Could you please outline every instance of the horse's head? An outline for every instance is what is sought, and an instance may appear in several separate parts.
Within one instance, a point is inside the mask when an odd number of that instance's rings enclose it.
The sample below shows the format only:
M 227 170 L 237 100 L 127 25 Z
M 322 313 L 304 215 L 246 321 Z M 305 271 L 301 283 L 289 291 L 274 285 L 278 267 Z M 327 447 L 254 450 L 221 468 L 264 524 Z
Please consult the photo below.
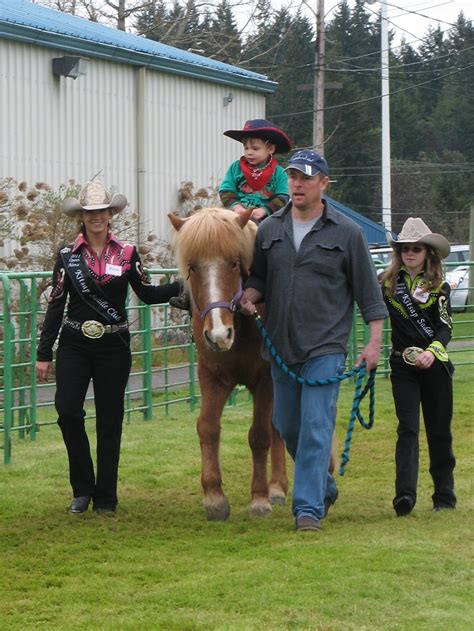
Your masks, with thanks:
M 212 207 L 203 209 L 186 219 L 169 214 L 169 218 L 176 231 L 176 252 L 180 271 L 190 290 L 193 306 L 193 316 L 202 324 L 202 334 L 209 349 L 216 351 L 228 351 L 234 342 L 234 312 L 242 292 L 242 271 L 248 270 L 251 260 L 256 229 L 255 224 L 249 221 L 252 210 L 242 214 L 238 214 L 226 209 Z

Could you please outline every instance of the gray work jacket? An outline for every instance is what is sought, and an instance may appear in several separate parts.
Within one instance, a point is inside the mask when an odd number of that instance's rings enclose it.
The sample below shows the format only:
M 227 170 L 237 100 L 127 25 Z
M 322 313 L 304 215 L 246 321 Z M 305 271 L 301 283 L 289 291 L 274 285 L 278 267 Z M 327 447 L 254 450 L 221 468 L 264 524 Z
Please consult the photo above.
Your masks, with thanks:
M 257 289 L 263 294 L 266 305 L 265 326 L 271 340 L 285 363 L 289 364 L 302 363 L 314 357 L 332 353 L 347 353 L 348 338 L 352 327 L 354 300 L 357 304 L 365 322 L 387 318 L 387 313 L 375 269 L 363 231 L 355 222 L 346 217 L 325 201 L 325 209 L 323 214 L 303 240 L 297 253 L 294 244 L 290 201 L 286 206 L 263 221 L 258 230 L 250 276 L 244 286 Z M 265 359 L 270 359 L 269 350 L 264 346 L 262 352 Z

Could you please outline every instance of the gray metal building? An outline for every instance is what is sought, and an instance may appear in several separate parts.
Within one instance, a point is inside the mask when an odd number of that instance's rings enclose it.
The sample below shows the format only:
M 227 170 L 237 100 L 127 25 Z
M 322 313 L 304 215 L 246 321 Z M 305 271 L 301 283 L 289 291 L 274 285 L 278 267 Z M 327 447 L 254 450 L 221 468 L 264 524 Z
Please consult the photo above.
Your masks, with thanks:
M 246 119 L 265 117 L 265 95 L 274 91 L 277 85 L 264 76 L 22 0 L 0 0 L 0 122 L 2 133 L 0 145 L 0 177 L 14 177 L 32 184 L 41 180 L 55 188 L 71 178 L 83 183 L 102 169 L 104 182 L 126 194 L 133 209 L 139 211 L 143 233 L 151 231 L 166 239 L 169 231 L 166 213 L 177 209 L 178 190 L 183 181 L 191 181 L 197 187 L 215 186 L 221 179 L 228 164 L 240 155 L 240 144 L 223 136 L 223 130 L 241 127 Z M 53 59 L 65 56 L 87 59 L 86 73 L 74 78 L 53 74 Z

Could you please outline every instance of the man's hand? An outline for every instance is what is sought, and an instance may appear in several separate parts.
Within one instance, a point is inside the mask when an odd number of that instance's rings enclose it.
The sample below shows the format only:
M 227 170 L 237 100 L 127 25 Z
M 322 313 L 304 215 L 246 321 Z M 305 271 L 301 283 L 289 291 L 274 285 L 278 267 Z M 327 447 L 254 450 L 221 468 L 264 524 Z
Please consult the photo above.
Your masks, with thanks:
M 366 364 L 366 370 L 370 372 L 372 369 L 376 368 L 379 360 L 381 349 L 379 344 L 375 344 L 369 343 L 363 350 L 359 356 L 356 363 L 356 367 L 360 366 L 363 360 Z
M 357 368 L 365 360 L 367 372 L 376 368 L 379 360 L 381 349 L 381 347 L 383 320 L 374 320 L 369 322 L 370 334 L 370 340 L 359 356 L 356 363 Z
M 262 293 L 254 288 L 248 288 L 244 290 L 244 291 L 239 303 L 240 311 L 245 315 L 252 315 L 256 312 L 255 303 L 259 302 L 262 298 Z
M 36 373 L 39 381 L 43 382 L 47 382 L 52 373 L 52 367 L 53 365 L 51 361 L 36 361 Z

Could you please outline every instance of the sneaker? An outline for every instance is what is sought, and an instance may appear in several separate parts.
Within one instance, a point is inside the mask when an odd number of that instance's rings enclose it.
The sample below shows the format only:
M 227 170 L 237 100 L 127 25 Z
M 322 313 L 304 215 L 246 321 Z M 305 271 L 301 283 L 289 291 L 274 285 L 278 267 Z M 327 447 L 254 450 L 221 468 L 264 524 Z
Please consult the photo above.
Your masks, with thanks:
M 310 516 L 305 515 L 297 518 L 296 517 L 295 528 L 298 531 L 315 531 L 320 530 L 321 526 L 319 520 Z
M 414 504 L 410 497 L 404 496 L 398 498 L 393 501 L 393 507 L 398 517 L 404 516 L 408 515 L 414 509 Z

